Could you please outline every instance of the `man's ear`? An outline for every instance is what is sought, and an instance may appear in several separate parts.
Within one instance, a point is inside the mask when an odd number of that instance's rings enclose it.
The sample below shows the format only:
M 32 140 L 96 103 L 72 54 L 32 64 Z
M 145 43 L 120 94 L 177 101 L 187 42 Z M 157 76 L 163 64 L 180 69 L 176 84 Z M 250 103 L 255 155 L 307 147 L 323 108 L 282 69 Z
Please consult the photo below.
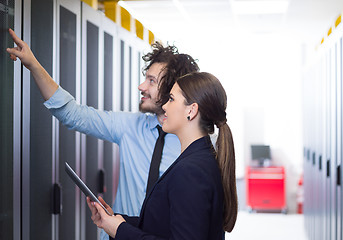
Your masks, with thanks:
M 187 107 L 189 107 L 188 114 L 189 117 L 190 115 L 190 120 L 194 119 L 198 114 L 198 105 L 197 103 L 193 103 Z

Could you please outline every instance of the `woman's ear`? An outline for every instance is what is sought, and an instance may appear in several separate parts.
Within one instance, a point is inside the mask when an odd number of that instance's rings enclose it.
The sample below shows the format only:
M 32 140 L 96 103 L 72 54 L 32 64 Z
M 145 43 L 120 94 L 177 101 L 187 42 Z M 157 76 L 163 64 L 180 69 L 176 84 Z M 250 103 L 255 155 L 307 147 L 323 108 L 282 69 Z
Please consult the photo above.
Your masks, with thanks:
M 197 103 L 193 103 L 187 107 L 189 108 L 188 111 L 188 115 L 190 118 L 190 120 L 194 119 L 198 114 L 198 105 Z

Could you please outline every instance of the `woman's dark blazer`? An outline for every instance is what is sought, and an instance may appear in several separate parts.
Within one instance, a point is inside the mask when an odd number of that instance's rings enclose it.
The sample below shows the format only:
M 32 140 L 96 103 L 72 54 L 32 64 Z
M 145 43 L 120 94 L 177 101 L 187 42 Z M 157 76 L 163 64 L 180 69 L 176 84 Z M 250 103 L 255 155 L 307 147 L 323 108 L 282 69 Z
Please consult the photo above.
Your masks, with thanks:
M 160 178 L 144 201 L 138 221 L 138 226 L 134 226 L 127 222 L 122 223 L 117 230 L 116 240 L 162 239 L 193 240 L 223 240 L 223 190 L 219 168 L 215 158 L 214 151 L 209 137 L 207 136 L 193 142 L 178 158 Z

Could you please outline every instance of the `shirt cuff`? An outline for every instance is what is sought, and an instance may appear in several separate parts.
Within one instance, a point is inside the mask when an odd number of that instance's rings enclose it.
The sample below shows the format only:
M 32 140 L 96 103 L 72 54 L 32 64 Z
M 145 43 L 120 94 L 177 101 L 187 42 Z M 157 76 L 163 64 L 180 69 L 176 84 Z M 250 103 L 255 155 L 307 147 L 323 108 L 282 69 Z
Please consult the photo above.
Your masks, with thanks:
M 45 107 L 49 109 L 56 108 L 54 109 L 62 107 L 69 102 L 75 99 L 74 98 L 72 95 L 71 95 L 65 90 L 60 86 L 59 87 L 55 92 L 48 100 L 44 102 Z

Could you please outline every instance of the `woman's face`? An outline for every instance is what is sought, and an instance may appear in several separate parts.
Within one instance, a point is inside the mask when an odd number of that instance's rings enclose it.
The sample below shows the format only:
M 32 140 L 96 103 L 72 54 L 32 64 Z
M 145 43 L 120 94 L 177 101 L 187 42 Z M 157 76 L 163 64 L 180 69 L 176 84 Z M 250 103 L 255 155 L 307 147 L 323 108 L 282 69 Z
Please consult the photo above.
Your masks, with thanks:
M 165 115 L 163 119 L 163 125 L 162 129 L 166 132 L 171 133 L 178 135 L 177 133 L 185 126 L 186 126 L 188 113 L 189 111 L 188 106 L 185 105 L 185 99 L 178 84 L 176 82 L 170 92 L 170 97 L 168 102 L 161 107 L 165 111 Z

